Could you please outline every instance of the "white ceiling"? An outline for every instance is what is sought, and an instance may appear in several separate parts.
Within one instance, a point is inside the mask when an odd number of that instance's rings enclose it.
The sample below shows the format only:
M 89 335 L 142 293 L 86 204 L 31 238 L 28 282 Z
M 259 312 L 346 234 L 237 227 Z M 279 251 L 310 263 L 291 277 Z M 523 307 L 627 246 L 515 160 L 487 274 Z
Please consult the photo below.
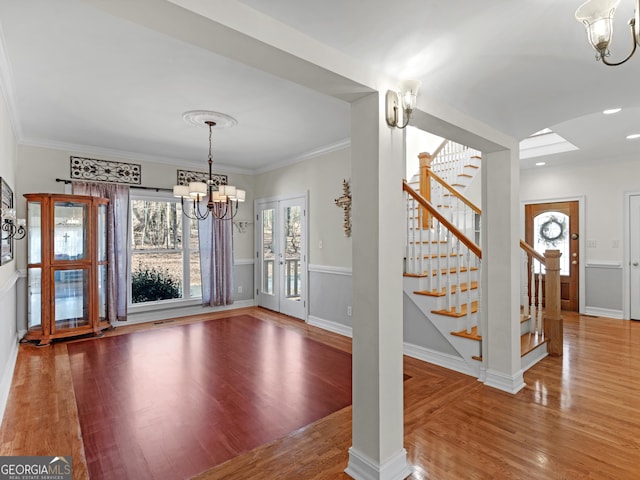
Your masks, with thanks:
M 164 0 L 138 0 L 130 10 L 142 10 L 142 21 L 110 14 L 100 4 L 105 0 L 0 0 L 0 25 L 6 58 L 3 79 L 20 142 L 168 161 L 180 165 L 205 165 L 207 132 L 182 122 L 183 111 L 211 109 L 237 118 L 237 127 L 214 132 L 215 164 L 240 171 L 259 171 L 295 160 L 307 154 L 344 145 L 349 136 L 349 103 L 285 79 L 275 71 L 268 73 L 199 46 L 166 28 L 155 28 L 156 5 L 168 3 Z M 396 78 L 420 78 L 427 94 L 520 140 L 548 126 L 580 149 L 548 157 L 547 163 L 627 158 L 640 152 L 640 141 L 625 141 L 626 134 L 640 132 L 640 96 L 636 91 L 640 74 L 640 55 L 621 67 L 606 67 L 595 61 L 583 28 L 572 16 L 582 0 L 455 0 L 367 0 L 363 2 L 279 0 L 231 0 L 211 3 L 254 9 L 365 65 Z M 633 2 L 626 0 L 617 12 L 612 59 L 627 55 L 630 40 L 626 21 L 632 16 Z M 603 116 L 602 109 L 623 106 L 620 114 Z M 532 166 L 536 158 L 522 161 L 523 168 Z M 176 19 L 175 32 L 187 28 Z

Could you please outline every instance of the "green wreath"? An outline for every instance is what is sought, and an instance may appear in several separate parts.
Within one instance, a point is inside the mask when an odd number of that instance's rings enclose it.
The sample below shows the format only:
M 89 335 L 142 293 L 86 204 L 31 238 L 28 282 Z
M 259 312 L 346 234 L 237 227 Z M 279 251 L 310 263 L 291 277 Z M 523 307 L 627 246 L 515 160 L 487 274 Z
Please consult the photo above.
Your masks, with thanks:
M 540 225 L 539 232 L 540 243 L 555 247 L 560 243 L 564 241 L 567 235 L 566 223 L 566 219 L 561 220 L 552 214 L 547 220 Z

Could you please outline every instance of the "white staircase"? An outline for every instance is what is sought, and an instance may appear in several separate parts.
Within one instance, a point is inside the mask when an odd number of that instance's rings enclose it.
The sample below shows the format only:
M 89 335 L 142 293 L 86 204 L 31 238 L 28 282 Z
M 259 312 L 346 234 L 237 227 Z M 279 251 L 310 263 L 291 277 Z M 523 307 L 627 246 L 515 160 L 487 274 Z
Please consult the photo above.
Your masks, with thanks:
M 405 351 L 408 355 L 464 373 L 482 378 L 482 336 L 479 305 L 481 260 L 480 239 L 480 210 L 459 193 L 468 187 L 480 166 L 479 152 L 446 141 L 439 150 L 438 156 L 430 159 L 431 172 L 439 171 L 454 182 L 450 185 L 441 179 L 440 174 L 428 175 L 430 200 L 419 195 L 420 177 L 414 177 L 410 184 L 405 183 L 407 209 L 405 267 L 403 287 L 405 300 Z M 522 366 L 528 368 L 546 355 L 546 344 L 537 341 L 536 325 L 527 313 L 521 316 L 522 354 Z

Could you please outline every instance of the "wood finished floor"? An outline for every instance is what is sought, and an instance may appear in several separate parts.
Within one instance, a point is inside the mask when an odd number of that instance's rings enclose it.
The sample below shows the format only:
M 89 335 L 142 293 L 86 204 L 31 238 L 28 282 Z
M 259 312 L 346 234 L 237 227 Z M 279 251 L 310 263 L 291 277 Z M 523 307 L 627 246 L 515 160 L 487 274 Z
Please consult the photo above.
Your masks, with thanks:
M 435 479 L 595 479 L 636 480 L 640 475 L 640 322 L 578 316 L 566 312 L 564 331 L 564 357 L 546 358 L 525 374 L 526 388 L 514 396 L 487 387 L 470 377 L 405 357 L 405 373 L 411 377 L 405 380 L 405 444 L 410 462 L 416 466 L 412 480 Z M 70 453 L 74 458 L 74 479 L 88 479 L 66 344 L 57 344 L 52 347 L 38 349 L 21 346 L 5 418 L 0 431 L 0 455 Z M 306 427 L 230 460 L 199 475 L 196 479 L 349 479 L 343 472 L 351 439 L 351 407 L 347 407 Z M 350 352 L 350 340 L 261 309 L 243 309 L 230 314 L 250 313 L 345 351 Z M 131 326 L 108 334 L 117 335 L 149 327 Z M 218 317 L 231 315 L 226 311 Z

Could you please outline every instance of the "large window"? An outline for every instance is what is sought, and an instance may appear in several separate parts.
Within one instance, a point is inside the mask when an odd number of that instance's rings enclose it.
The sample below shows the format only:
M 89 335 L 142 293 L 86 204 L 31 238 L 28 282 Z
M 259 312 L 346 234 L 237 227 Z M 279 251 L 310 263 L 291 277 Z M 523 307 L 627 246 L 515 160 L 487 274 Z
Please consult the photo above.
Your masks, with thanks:
M 131 247 L 130 251 L 131 269 L 131 303 L 135 305 L 153 302 L 173 301 L 201 297 L 201 289 L 197 222 L 190 220 L 182 214 L 180 204 L 173 198 L 159 198 L 131 195 Z

